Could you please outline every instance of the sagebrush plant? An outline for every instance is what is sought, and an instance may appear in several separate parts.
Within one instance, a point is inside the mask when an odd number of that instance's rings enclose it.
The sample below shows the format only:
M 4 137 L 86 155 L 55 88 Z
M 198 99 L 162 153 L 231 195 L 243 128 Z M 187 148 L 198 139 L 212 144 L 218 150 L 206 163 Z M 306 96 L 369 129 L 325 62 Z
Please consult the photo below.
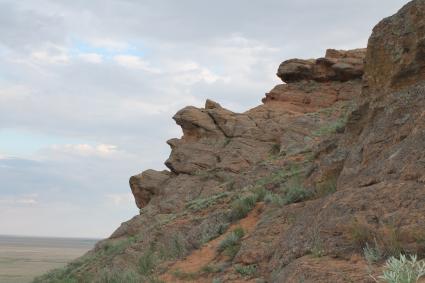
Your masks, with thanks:
M 400 254 L 399 259 L 393 256 L 388 259 L 384 267 L 383 273 L 384 274 L 378 277 L 387 283 L 414 283 L 418 282 L 419 278 L 425 275 L 425 260 L 417 260 L 417 255 L 410 255 L 408 260 L 407 255 Z
M 236 269 L 234 270 L 243 276 L 248 277 L 256 276 L 255 275 L 257 274 L 257 266 L 256 264 L 248 265 L 241 265 L 237 264 L 239 265 L 235 265 L 234 269 Z
M 292 184 L 287 190 L 285 195 L 283 199 L 283 203 L 285 204 L 289 204 L 298 202 L 302 201 L 306 199 L 310 196 L 310 192 L 301 185 L 299 184 Z
M 153 272 L 157 261 L 156 256 L 153 251 L 154 250 L 150 249 L 144 253 L 139 259 L 139 271 L 141 274 L 146 276 L 152 274 Z
M 320 230 L 319 227 L 315 227 L 312 232 L 312 246 L 310 251 L 314 257 L 319 258 L 325 255 L 325 253 L 324 244 L 320 234 Z
M 135 283 L 140 282 L 141 278 L 140 277 L 137 273 L 131 271 L 113 270 L 103 270 L 96 281 L 93 282 L 100 283 Z
M 232 258 L 236 255 L 240 248 L 240 241 L 243 237 L 245 234 L 244 230 L 239 227 L 234 230 L 228 235 L 227 235 L 225 239 L 221 241 L 218 247 L 218 252 L 223 252 L 228 256 Z
M 377 262 L 381 260 L 383 256 L 383 254 L 376 240 L 376 238 L 373 246 L 369 245 L 369 243 L 366 243 L 366 245 L 363 249 L 363 253 L 366 260 L 369 265 L 370 265 Z
M 270 192 L 269 192 L 265 195 L 264 199 L 265 203 L 279 206 L 283 206 L 284 204 L 283 199 L 280 195 Z
M 258 199 L 257 195 L 253 194 L 250 194 L 250 195 L 242 197 L 236 200 L 232 203 L 232 207 L 231 214 L 230 216 L 233 221 L 238 220 L 243 218 L 247 216 L 250 211 L 254 208 L 256 203 Z

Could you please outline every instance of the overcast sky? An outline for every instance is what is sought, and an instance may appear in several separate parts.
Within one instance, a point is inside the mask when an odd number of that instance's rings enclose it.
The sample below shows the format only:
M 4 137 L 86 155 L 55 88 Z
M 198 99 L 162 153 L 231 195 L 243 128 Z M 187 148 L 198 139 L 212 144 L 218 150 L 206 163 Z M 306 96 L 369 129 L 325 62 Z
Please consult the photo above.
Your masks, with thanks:
M 230 0 L 203 1 L 199 0 L 72 0 L 0 0 L 0 234 L 83 237 L 107 237 L 121 223 L 138 213 L 128 186 L 128 177 L 149 168 L 162 169 L 170 150 L 164 141 L 182 134 L 170 117 L 185 105 L 202 106 L 206 98 L 210 98 L 235 111 L 244 111 L 259 104 L 264 94 L 280 81 L 274 76 L 279 63 L 288 58 L 309 58 L 322 56 L 327 48 L 343 49 L 365 47 L 372 28 L 381 18 L 394 14 L 407 0 L 296 0 L 264 0 L 260 1 Z

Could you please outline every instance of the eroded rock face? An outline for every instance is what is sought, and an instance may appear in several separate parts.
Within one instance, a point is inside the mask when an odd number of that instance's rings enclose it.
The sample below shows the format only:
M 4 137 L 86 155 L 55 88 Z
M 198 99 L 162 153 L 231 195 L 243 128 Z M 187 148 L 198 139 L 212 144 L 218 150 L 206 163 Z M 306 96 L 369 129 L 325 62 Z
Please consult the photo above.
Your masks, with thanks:
M 396 14 L 383 20 L 374 28 L 368 44 L 365 72 L 365 79 L 369 88 L 369 92 L 377 95 L 386 92 L 389 88 L 398 89 L 417 83 L 425 78 L 425 28 L 424 24 L 425 12 L 425 2 L 422 0 L 417 0 L 409 3 L 405 6 Z
M 164 171 L 147 170 L 142 173 L 131 177 L 129 181 L 130 187 L 134 196 L 137 205 L 140 209 L 147 204 L 151 199 L 154 195 L 158 195 L 161 187 L 171 176 L 170 172 Z
M 279 67 L 277 74 L 285 83 L 292 83 L 300 81 L 311 80 L 320 82 L 335 81 L 346 81 L 356 79 L 361 79 L 363 72 L 363 61 L 366 53 L 366 49 L 358 49 L 346 51 L 330 49 L 326 51 L 326 56 L 323 58 L 307 60 L 295 59 L 284 61 Z

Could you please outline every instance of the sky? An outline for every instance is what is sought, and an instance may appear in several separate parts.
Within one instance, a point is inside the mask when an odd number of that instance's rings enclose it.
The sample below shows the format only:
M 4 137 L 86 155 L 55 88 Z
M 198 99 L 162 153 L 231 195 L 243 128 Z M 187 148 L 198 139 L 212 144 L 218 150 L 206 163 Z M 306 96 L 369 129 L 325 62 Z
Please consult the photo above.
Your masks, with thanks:
M 129 177 L 150 168 L 162 170 L 170 150 L 165 140 L 181 136 L 181 131 L 170 117 L 186 105 L 202 106 L 207 97 L 234 111 L 243 111 L 260 104 L 261 97 L 280 81 L 275 75 L 279 63 L 289 58 L 315 58 L 323 56 L 327 48 L 344 49 L 365 47 L 373 27 L 379 20 L 394 13 L 409 1 L 395 0 L 296 0 L 264 0 L 260 1 L 230 0 L 201 1 L 197 0 L 30 0 L 26 1 L 0 0 L 0 234 L 41 236 L 102 238 L 108 236 L 123 222 L 138 214 L 128 183 Z

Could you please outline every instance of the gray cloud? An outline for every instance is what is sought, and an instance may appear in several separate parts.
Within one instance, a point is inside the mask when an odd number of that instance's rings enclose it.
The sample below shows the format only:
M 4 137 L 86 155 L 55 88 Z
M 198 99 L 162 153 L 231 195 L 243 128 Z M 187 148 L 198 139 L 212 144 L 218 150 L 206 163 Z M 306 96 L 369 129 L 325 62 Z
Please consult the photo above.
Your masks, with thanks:
M 67 217 L 72 228 L 60 230 L 63 235 L 87 235 L 88 224 L 80 225 L 77 218 L 95 209 L 106 210 L 102 213 L 91 213 L 90 221 L 99 225 L 97 235 L 105 235 L 117 225 L 119 218 L 123 221 L 135 214 L 135 206 L 124 202 L 129 191 L 127 180 L 130 175 L 151 167 L 160 169 L 170 150 L 164 141 L 181 134 L 170 117 L 180 108 L 189 104 L 201 106 L 206 98 L 211 98 L 234 110 L 243 111 L 258 104 L 264 93 L 280 82 L 274 74 L 280 61 L 294 57 L 321 57 L 327 48 L 349 48 L 364 47 L 373 26 L 378 20 L 393 13 L 404 4 L 407 0 L 369 1 L 364 0 L 286 1 L 198 1 L 194 0 L 172 1 L 95 0 L 59 1 L 46 0 L 24 1 L 0 0 L 0 129 L 28 130 L 45 135 L 78 140 L 76 144 L 46 144 L 35 153 L 18 158 L 1 158 L 10 154 L 0 147 L 0 202 L 9 203 L 25 200 L 27 196 L 37 196 L 37 204 L 25 205 L 25 201 L 12 210 L 20 217 L 31 212 L 35 222 L 47 216 L 46 224 L 41 224 L 40 229 L 34 226 L 19 227 L 14 223 L 5 224 L 0 233 L 44 234 L 53 233 L 47 222 L 60 223 L 60 217 Z M 114 145 L 117 149 L 112 155 L 102 156 L 95 152 L 102 145 Z M 49 206 L 54 210 L 65 203 L 66 208 L 56 215 L 45 213 Z M 104 213 L 114 213 L 115 220 L 107 223 Z

